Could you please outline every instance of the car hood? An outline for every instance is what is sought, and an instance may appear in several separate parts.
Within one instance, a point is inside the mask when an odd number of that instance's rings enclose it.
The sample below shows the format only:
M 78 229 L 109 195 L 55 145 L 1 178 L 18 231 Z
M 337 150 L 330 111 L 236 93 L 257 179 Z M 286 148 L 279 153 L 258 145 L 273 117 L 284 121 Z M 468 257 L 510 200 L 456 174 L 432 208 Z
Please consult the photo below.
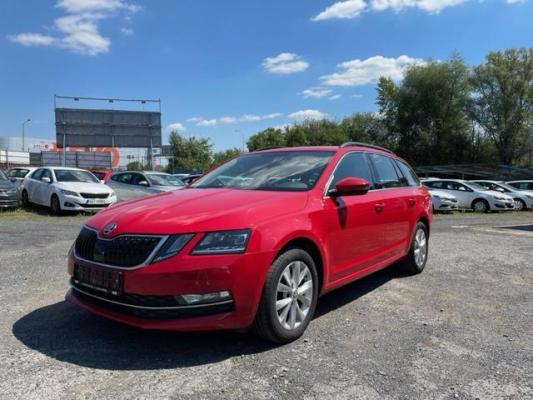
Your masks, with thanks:
M 0 179 L 0 190 L 4 190 L 6 191 L 11 189 L 15 189 L 15 186 L 11 181 L 3 179 Z
M 431 195 L 435 195 L 445 199 L 455 200 L 456 198 L 456 197 L 446 192 L 438 190 L 429 190 L 429 192 Z
M 487 190 L 482 192 L 483 193 L 492 196 L 501 197 L 499 198 L 504 198 L 507 200 L 512 200 L 514 199 L 510 196 L 504 193 L 497 191 L 490 190 Z
M 98 194 L 101 193 L 110 193 L 111 189 L 107 185 L 99 183 L 75 182 L 60 182 L 55 184 L 57 188 L 77 192 Z
M 217 230 L 234 229 L 253 227 L 262 221 L 278 217 L 295 212 L 304 208 L 307 202 L 308 192 L 282 192 L 251 190 L 243 190 L 222 188 L 212 189 L 198 189 L 190 188 L 183 190 L 177 190 L 139 198 L 117 204 L 99 213 L 88 220 L 87 224 L 101 232 L 106 225 L 112 223 L 117 224 L 112 236 L 124 233 L 168 234 L 190 232 L 201 232 Z

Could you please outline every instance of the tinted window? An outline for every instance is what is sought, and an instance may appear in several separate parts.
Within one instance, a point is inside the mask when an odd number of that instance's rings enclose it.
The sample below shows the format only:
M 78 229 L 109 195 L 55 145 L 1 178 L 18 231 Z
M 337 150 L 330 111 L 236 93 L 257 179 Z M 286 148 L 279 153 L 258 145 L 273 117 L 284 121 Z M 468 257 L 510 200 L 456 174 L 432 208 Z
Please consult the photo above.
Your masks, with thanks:
M 376 186 L 383 188 L 397 187 L 402 186 L 394 165 L 392 159 L 386 156 L 375 154 L 370 154 L 370 158 L 374 166 L 377 176 Z
M 8 180 L 7 176 L 4 173 L 4 172 L 0 170 L 0 180 Z
M 373 185 L 373 179 L 367 159 L 364 153 L 358 152 L 353 152 L 345 155 L 335 169 L 333 173 L 333 178 L 329 187 L 329 189 L 333 189 L 338 181 L 346 177 L 357 177 L 365 179 L 369 182 L 372 189 Z
M 111 180 L 116 181 L 122 183 L 129 184 L 131 183 L 132 175 L 134 174 L 128 173 L 125 173 L 121 174 L 113 175 L 111 178 Z
M 423 185 L 430 188 L 439 189 L 443 188 L 444 182 L 440 181 L 425 181 L 424 180 Z
M 136 185 L 140 185 L 138 184 L 143 181 L 145 182 L 148 182 L 145 176 L 137 173 L 132 175 L 131 183 Z
M 184 186 L 184 184 L 180 179 L 176 177 L 171 175 L 161 174 L 147 174 L 147 178 L 152 185 L 163 186 L 168 186 L 179 187 Z
M 222 165 L 206 175 L 193 184 L 193 188 L 218 188 L 222 187 L 255 190 L 296 191 L 305 191 L 313 187 L 333 155 L 331 151 L 266 151 L 264 152 L 255 152 L 240 156 Z
M 13 169 L 8 172 L 8 176 L 12 178 L 24 178 L 27 174 L 30 171 L 27 169 Z
M 103 180 L 105 176 L 105 173 L 101 172 L 99 172 L 95 171 L 97 172 L 92 172 L 99 180 Z
M 406 181 L 407 185 L 412 186 L 418 186 L 420 183 L 418 178 L 415 172 L 405 163 L 399 160 L 395 160 L 397 165 L 400 170 L 403 177 Z
M 41 169 L 37 169 L 31 176 L 32 179 L 40 180 L 42 175 L 44 171 L 44 169 L 40 168 Z

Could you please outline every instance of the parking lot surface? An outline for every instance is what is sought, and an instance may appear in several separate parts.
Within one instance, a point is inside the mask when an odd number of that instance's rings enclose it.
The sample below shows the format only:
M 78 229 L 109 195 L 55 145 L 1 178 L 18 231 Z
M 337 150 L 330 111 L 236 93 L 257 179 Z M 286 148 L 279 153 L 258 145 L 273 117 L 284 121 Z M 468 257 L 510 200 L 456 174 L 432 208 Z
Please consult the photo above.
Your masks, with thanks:
M 84 221 L 84 217 L 45 217 L 23 219 L 0 215 L 0 399 L 72 399 L 135 398 L 218 399 L 222 398 L 273 399 L 533 399 L 533 248 L 532 213 L 482 215 L 462 214 L 436 216 L 430 241 L 430 256 L 425 272 L 415 277 L 405 276 L 392 267 L 329 294 L 320 299 L 315 318 L 302 338 L 288 345 L 276 347 L 245 333 L 227 332 L 188 333 L 143 331 L 114 323 L 77 309 L 62 301 L 67 287 L 66 254 Z

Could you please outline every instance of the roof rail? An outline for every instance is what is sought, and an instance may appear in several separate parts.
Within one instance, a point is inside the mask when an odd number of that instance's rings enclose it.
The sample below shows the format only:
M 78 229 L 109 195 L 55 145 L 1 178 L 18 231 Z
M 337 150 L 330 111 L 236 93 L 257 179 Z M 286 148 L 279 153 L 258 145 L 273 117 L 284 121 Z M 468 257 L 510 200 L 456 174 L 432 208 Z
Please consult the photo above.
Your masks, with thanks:
M 370 148 L 379 150 L 384 151 L 391 154 L 394 154 L 394 152 L 386 148 L 379 146 L 361 142 L 344 142 L 340 147 L 342 148 L 352 146 L 357 146 Z
M 276 149 L 285 148 L 288 146 L 269 146 L 271 147 L 266 147 L 257 149 L 252 152 L 257 152 L 262 151 Z

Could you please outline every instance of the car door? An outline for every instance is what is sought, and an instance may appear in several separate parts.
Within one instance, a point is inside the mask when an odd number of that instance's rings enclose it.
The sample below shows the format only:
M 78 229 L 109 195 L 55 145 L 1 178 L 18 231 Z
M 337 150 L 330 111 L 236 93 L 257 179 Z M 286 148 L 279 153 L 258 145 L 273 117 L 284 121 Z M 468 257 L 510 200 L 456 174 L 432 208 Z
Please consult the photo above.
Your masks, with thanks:
M 52 189 L 52 185 L 53 181 L 52 173 L 50 169 L 44 169 L 39 181 L 37 183 L 36 187 L 35 198 L 37 203 L 42 205 L 49 206 L 50 193 Z M 44 181 L 45 177 L 49 179 L 49 183 Z
M 113 189 L 116 193 L 117 197 L 120 201 L 127 200 L 137 197 L 138 193 L 134 190 L 135 188 L 131 183 L 133 176 L 133 172 L 125 172 L 112 175 L 107 185 Z
M 29 202 L 38 203 L 37 194 L 41 177 L 44 171 L 44 168 L 39 168 L 31 174 L 29 178 L 25 182 L 24 186 L 28 195 Z
M 383 227 L 384 237 L 382 244 L 383 248 L 383 256 L 386 258 L 394 258 L 404 254 L 407 244 L 410 239 L 411 225 L 413 206 L 417 203 L 411 187 L 409 187 L 403 177 L 400 177 L 398 168 L 392 158 L 381 154 L 371 153 L 369 157 L 375 173 L 377 188 L 381 189 L 382 195 L 382 200 L 381 223 Z
M 453 181 L 445 181 L 445 187 L 457 198 L 459 207 L 468 209 L 471 208 L 473 200 L 475 199 L 476 195 L 474 191 L 463 184 L 459 182 Z
M 380 246 L 382 239 L 381 215 L 376 207 L 381 201 L 380 191 L 371 190 L 363 195 L 357 195 L 333 197 L 327 195 L 331 189 L 334 189 L 337 182 L 346 177 L 356 177 L 363 178 L 369 181 L 371 189 L 374 189 L 373 176 L 365 152 L 350 152 L 341 159 L 334 170 L 327 186 L 322 213 L 325 218 L 318 218 L 327 225 L 323 228 L 326 233 L 327 248 L 330 249 L 328 257 L 330 268 L 329 281 L 333 282 L 347 277 L 361 270 L 371 268 L 380 260 Z
M 135 173 L 132 179 L 132 183 L 135 187 L 134 191 L 138 192 L 138 196 L 145 195 L 153 194 L 158 192 L 158 190 L 154 189 L 151 185 L 149 179 L 143 174 L 139 173 Z

